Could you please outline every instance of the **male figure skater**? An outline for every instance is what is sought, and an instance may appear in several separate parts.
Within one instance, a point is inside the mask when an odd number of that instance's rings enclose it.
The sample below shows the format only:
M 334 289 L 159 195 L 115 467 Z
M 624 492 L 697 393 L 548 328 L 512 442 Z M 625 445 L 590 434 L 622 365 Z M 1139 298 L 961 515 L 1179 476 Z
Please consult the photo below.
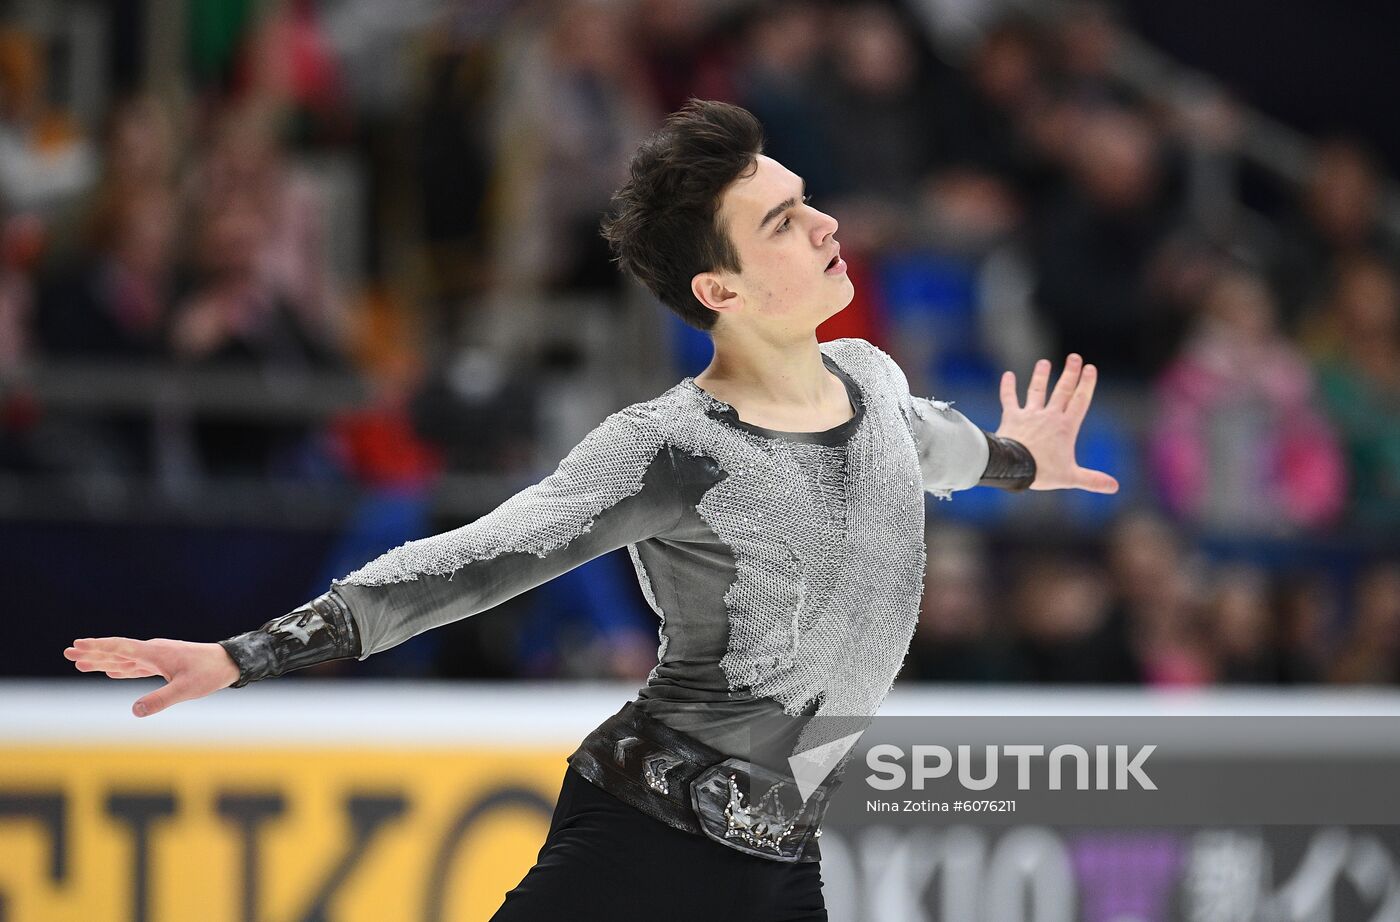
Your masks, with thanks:
M 729 104 L 693 100 L 638 149 L 604 230 L 621 266 L 714 343 L 714 359 L 701 374 L 609 416 L 564 458 L 555 472 L 469 525 L 396 548 L 338 581 L 322 596 L 254 631 L 214 644 L 119 638 L 77 640 L 65 653 L 80 669 L 122 678 L 162 675 L 169 683 L 134 703 L 136 716 L 152 715 L 174 703 L 330 659 L 369 656 L 431 628 L 479 612 L 605 552 L 627 546 L 645 595 L 661 620 L 658 663 L 636 698 L 587 737 L 572 757 L 539 862 L 508 896 L 495 919 L 825 920 L 819 872 L 819 825 L 828 785 L 793 800 L 790 783 L 746 755 L 746 733 L 765 718 L 873 715 L 893 682 L 915 627 L 924 569 L 924 491 L 942 496 L 980 483 L 1011 489 L 1117 491 L 1113 477 L 1077 465 L 1073 446 L 1095 389 L 1096 371 L 1073 354 L 1049 395 L 1050 362 L 1037 362 L 1022 405 L 1011 371 L 1001 379 L 1002 425 L 986 434 L 945 403 L 911 395 L 900 368 L 881 350 L 858 338 L 818 344 L 815 328 L 853 298 L 832 218 L 808 203 L 801 178 L 763 154 L 761 127 L 748 112 Z

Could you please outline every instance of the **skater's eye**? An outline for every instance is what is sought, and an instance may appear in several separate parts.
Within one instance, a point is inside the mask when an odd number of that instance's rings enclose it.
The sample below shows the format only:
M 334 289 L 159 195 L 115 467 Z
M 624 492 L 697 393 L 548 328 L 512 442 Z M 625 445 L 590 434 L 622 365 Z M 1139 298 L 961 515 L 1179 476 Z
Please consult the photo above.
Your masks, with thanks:
M 779 225 L 777 226 L 776 233 L 781 233 L 785 231 L 790 223 L 790 218 L 785 217 Z M 805 194 L 802 200 L 804 204 L 810 203 L 811 198 L 811 194 Z

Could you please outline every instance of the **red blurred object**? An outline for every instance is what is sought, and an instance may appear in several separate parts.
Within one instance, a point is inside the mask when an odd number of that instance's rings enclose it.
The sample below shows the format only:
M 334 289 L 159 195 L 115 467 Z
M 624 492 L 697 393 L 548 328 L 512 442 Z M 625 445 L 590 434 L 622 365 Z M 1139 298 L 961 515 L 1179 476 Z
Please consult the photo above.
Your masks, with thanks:
M 342 81 L 331 43 L 327 37 L 312 5 L 304 3 L 284 25 L 286 32 L 283 40 L 289 53 L 291 88 L 295 98 L 309 109 L 320 111 L 337 108 L 343 101 Z
M 854 284 L 855 295 L 848 306 L 819 325 L 816 332 L 819 343 L 847 337 L 862 338 L 881 346 L 883 340 L 883 303 L 879 290 L 872 282 L 874 271 L 867 272 L 868 265 L 862 255 L 842 249 L 842 258 L 847 262 L 847 273 Z
M 240 94 L 270 91 L 277 97 L 333 123 L 344 115 L 347 104 L 341 67 L 316 5 L 308 0 L 298 0 L 266 18 L 248 38 L 237 66 L 235 84 Z
M 21 432 L 33 428 L 43 415 L 42 407 L 36 397 L 29 393 L 20 391 L 7 396 L 0 400 L 0 428 L 12 432 Z
M 47 229 L 42 219 L 33 214 L 24 213 L 15 215 L 5 221 L 0 232 L 0 265 L 21 272 L 29 272 L 37 266 L 45 247 L 47 239 Z
M 348 466 L 355 477 L 367 485 L 378 487 L 401 486 L 423 486 L 437 477 L 443 469 L 443 459 L 438 451 L 418 437 L 403 410 L 398 406 L 385 405 L 343 415 L 332 424 L 331 431 Z

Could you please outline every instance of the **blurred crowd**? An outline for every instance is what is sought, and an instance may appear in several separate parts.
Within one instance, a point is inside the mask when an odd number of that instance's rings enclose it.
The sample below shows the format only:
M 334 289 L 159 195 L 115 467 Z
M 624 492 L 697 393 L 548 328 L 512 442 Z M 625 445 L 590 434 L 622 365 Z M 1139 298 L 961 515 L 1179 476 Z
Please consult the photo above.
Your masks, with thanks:
M 1385 210 L 1386 171 L 1360 138 L 1314 138 L 1304 177 L 1279 177 L 1244 156 L 1248 120 L 1228 94 L 1198 81 L 1146 87 L 1121 77 L 1127 33 L 1108 5 L 1068 4 L 1053 17 L 991 16 L 970 39 L 943 42 L 923 11 L 892 2 L 637 0 L 462 0 L 413 5 L 391 25 L 373 0 L 192 3 L 192 27 L 179 89 L 119 80 L 100 125 L 66 112 L 42 34 L 0 29 L 0 384 L 0 471 L 20 476 L 101 473 L 163 481 L 181 475 L 353 484 L 388 513 L 360 516 L 337 554 L 398 543 L 434 525 L 428 501 L 442 474 L 494 473 L 534 480 L 604 413 L 698 371 L 709 358 L 705 342 L 618 276 L 597 227 L 636 143 L 690 96 L 736 101 L 763 121 L 768 153 L 805 178 L 815 205 L 836 216 L 857 299 L 819 331 L 822 339 L 862 335 L 895 355 L 918 393 L 949 397 L 992 430 L 996 375 L 1075 350 L 1102 369 L 1101 399 L 1084 434 L 1083 461 L 1119 475 L 1125 491 L 1115 498 L 977 496 L 932 505 L 924 614 L 905 676 L 942 681 L 1205 683 L 1397 682 L 1400 658 L 1400 252 Z M 497 624 L 417 641 L 393 663 L 405 674 L 645 675 L 656 631 L 624 565 L 585 566 L 578 590 L 546 595 L 507 632 Z M 327 418 L 202 411 L 175 419 L 135 405 L 92 412 L 50 408 L 24 385 L 27 370 L 118 363 L 190 373 L 230 369 L 268 379 L 308 373 L 360 376 L 373 398 Z M 595 345 L 634 337 L 640 309 L 647 353 L 665 357 L 662 374 L 637 392 L 619 391 Z M 357 247 L 338 263 L 331 241 L 348 227 Z M 1075 543 L 1022 524 L 1060 521 Z
M 1169 521 L 1152 513 L 1132 513 L 1119 518 L 1108 531 L 1103 554 L 1038 549 L 1002 556 L 978 532 L 957 526 L 930 532 L 930 553 L 920 622 L 903 675 L 910 678 L 949 682 L 1029 682 L 1144 685 L 1174 689 L 1219 684 L 1295 685 L 1312 683 L 1393 684 L 1400 680 L 1400 562 L 1382 560 L 1357 562 L 1340 588 L 1323 569 L 1296 568 L 1276 573 L 1257 563 L 1215 560 L 1189 543 Z

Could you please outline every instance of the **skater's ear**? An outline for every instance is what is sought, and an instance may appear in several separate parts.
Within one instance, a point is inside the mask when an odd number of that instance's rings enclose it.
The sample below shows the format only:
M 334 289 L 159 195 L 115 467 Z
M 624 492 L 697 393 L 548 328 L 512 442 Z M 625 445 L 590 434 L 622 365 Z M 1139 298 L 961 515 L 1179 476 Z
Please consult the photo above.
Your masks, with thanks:
M 735 288 L 731 287 L 730 280 L 724 273 L 704 272 L 694 276 L 691 281 L 691 290 L 698 301 L 707 308 L 722 314 L 731 312 L 741 305 L 743 301 L 742 297 Z

